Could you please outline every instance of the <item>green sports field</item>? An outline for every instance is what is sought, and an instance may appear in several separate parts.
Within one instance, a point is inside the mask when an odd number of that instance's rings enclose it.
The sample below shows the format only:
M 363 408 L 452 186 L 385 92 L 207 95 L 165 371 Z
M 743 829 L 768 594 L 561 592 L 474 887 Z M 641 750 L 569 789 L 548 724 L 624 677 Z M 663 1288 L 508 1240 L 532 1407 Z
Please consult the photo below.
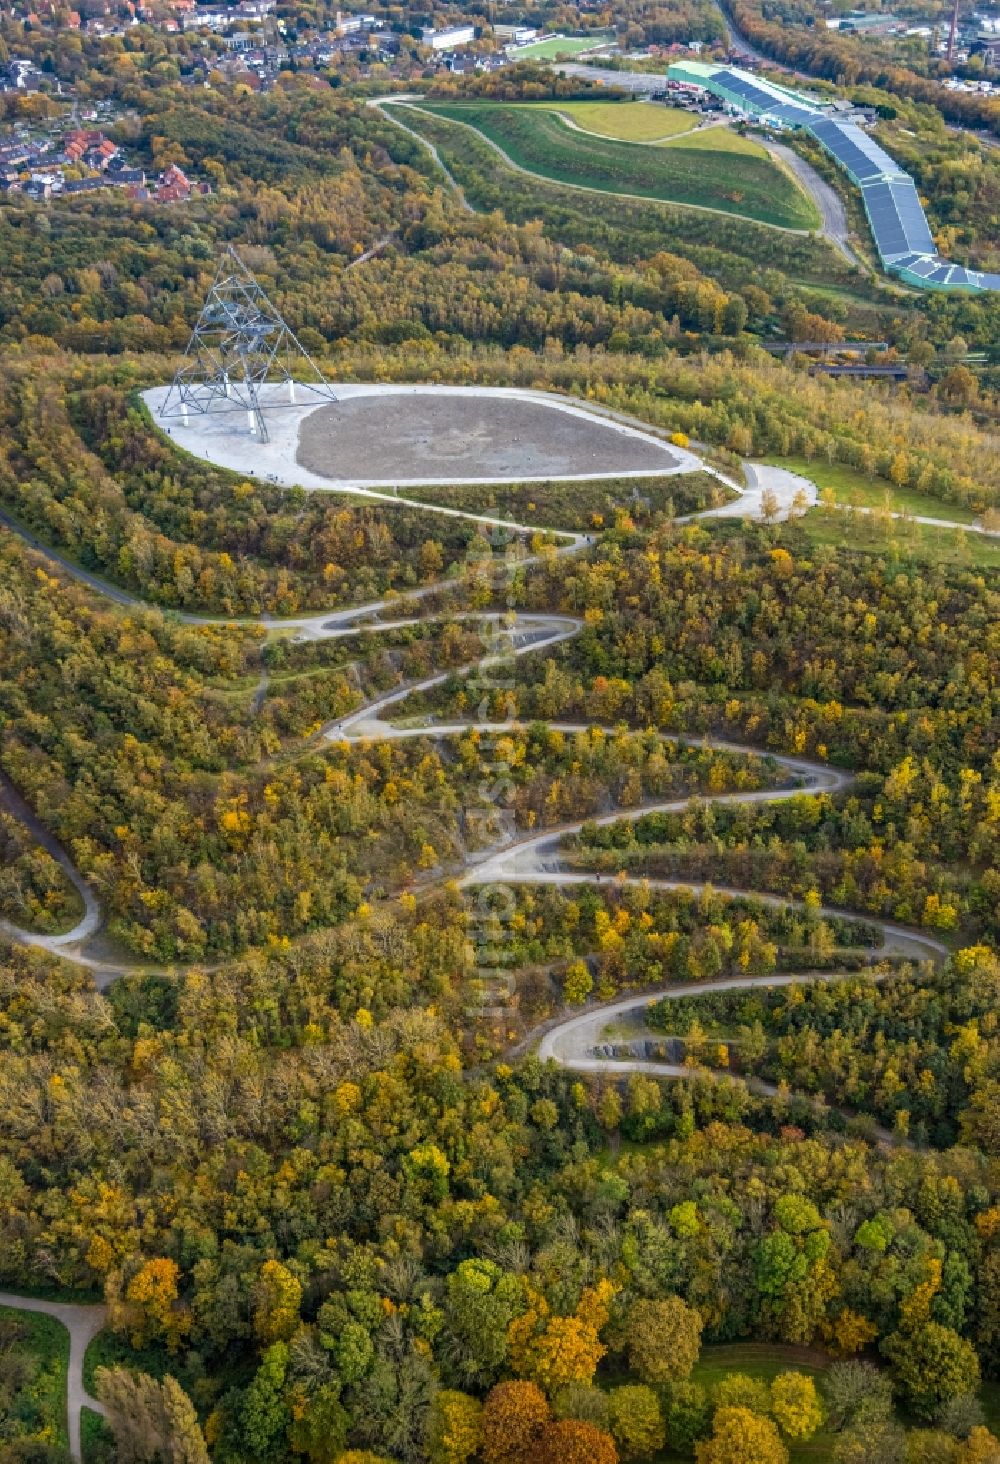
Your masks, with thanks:
M 580 54 L 610 42 L 613 38 L 610 33 L 596 33 L 583 37 L 569 36 L 546 38 L 517 49 L 516 54 L 517 59 L 550 59 L 557 56 Z
M 719 128 L 697 134 L 690 141 L 683 135 L 659 148 L 580 131 L 547 107 L 480 102 L 458 103 L 420 103 L 430 113 L 469 125 L 501 149 L 512 162 L 528 172 L 555 182 L 600 191 L 705 207 L 791 229 L 810 230 L 820 226 L 816 209 L 794 180 L 762 153 L 748 152 L 733 132 Z M 621 104 L 625 110 L 639 104 Z

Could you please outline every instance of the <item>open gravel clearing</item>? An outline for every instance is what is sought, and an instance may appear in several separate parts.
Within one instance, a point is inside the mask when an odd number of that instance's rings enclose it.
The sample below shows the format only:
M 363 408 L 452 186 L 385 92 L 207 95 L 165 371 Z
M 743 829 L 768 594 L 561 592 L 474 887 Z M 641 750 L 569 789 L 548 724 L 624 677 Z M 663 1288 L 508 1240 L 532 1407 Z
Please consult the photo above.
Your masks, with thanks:
M 488 395 L 461 395 L 444 391 L 435 395 L 359 396 L 318 408 L 301 421 L 296 462 L 317 475 L 351 479 L 378 478 L 391 483 L 402 478 L 521 479 L 571 477 L 581 474 L 669 470 L 675 461 L 666 448 L 651 438 L 621 434 L 598 418 L 564 412 L 551 405 Z

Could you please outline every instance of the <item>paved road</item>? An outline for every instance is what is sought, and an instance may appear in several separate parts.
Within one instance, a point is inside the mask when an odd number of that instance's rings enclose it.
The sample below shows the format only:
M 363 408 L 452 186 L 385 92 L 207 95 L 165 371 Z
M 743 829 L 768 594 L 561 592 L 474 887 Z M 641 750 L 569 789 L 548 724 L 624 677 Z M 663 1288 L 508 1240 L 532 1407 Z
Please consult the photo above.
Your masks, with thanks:
M 741 33 L 737 30 L 730 15 L 721 3 L 717 1 L 717 7 L 720 13 L 731 50 L 739 50 L 745 56 L 759 65 L 781 71 L 788 70 L 780 63 L 776 62 L 765 56 Z
M 34 1313 L 40 1313 L 53 1317 L 67 1329 L 70 1339 L 70 1350 L 67 1380 L 67 1415 L 70 1451 L 73 1461 L 82 1460 L 80 1409 L 87 1407 L 103 1415 L 107 1414 L 104 1406 L 85 1391 L 83 1379 L 83 1362 L 88 1345 L 106 1324 L 107 1310 L 103 1304 L 87 1305 L 54 1302 L 21 1296 L 15 1293 L 0 1292 L 0 1305 Z
M 807 161 L 786 144 L 769 141 L 764 144 L 773 157 L 793 172 L 801 185 L 814 201 L 820 213 L 822 221 L 822 233 L 849 264 L 862 267 L 861 262 L 849 242 L 850 233 L 844 202 L 829 182 Z

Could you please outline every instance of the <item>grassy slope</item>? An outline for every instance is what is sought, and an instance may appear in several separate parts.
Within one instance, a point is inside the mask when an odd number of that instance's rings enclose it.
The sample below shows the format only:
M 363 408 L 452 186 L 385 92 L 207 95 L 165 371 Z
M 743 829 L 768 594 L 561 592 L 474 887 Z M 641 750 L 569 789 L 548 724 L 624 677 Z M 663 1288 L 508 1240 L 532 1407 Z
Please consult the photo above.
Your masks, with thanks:
M 884 523 L 869 515 L 851 514 L 838 510 L 813 509 L 796 521 L 805 531 L 812 542 L 858 549 L 886 556 L 892 554 L 902 561 L 929 562 L 1000 570 L 1000 542 L 960 529 L 940 528 L 895 520 Z
M 616 509 L 625 508 L 635 518 L 645 520 L 670 506 L 673 513 L 683 514 L 730 499 L 719 481 L 707 474 L 695 473 L 644 479 L 609 479 L 584 483 L 548 482 L 420 488 L 411 493 L 423 501 L 478 512 L 493 512 L 558 528 L 586 531 L 613 524 Z M 595 515 L 603 522 L 595 522 Z
M 36 1363 L 38 1370 L 35 1377 L 18 1395 L 20 1405 L 14 1414 L 22 1423 L 23 1434 L 14 1433 L 13 1437 L 35 1438 L 43 1434 L 64 1449 L 68 1448 L 66 1405 L 67 1376 L 69 1353 L 69 1335 L 65 1328 L 52 1317 L 0 1306 L 0 1318 L 16 1322 L 23 1332 L 23 1342 L 18 1344 L 18 1350 L 29 1355 Z
M 698 118 L 686 111 L 648 102 L 578 102 L 561 103 L 525 103 L 516 105 L 569 118 L 579 129 L 607 139 L 702 151 L 730 153 L 766 159 L 769 155 L 761 144 L 721 124 L 695 130 Z
M 520 174 L 474 129 L 420 107 L 408 105 L 401 109 L 406 126 L 436 147 L 443 164 L 465 192 L 468 202 L 481 213 L 497 209 L 515 224 L 542 218 L 548 230 L 570 248 L 586 243 L 620 262 L 630 263 L 664 249 L 690 260 L 730 289 L 759 277 L 761 262 L 805 284 L 836 282 L 848 267 L 822 238 L 774 231 L 748 219 L 688 210 L 648 199 L 621 197 L 613 210 L 596 210 L 591 196 L 542 177 Z
M 769 155 L 761 144 L 723 125 L 716 125 L 693 133 L 689 136 L 681 136 L 667 141 L 663 146 L 687 151 L 724 153 L 738 156 L 768 159 Z
M 901 489 L 881 478 L 872 479 L 850 466 L 828 463 L 815 459 L 771 457 L 766 460 L 813 480 L 821 490 L 828 489 L 832 491 L 838 504 L 876 508 L 973 524 L 976 516 L 967 508 L 909 489 Z
M 634 102 L 630 103 L 577 101 L 555 104 L 531 104 L 568 116 L 581 129 L 609 138 L 637 142 L 657 142 L 690 132 L 697 120 L 693 114 L 683 110 L 647 102 Z
M 436 115 L 467 123 L 502 149 L 511 160 L 526 171 L 566 184 L 600 191 L 698 205 L 788 228 L 811 229 L 820 223 L 813 204 L 792 180 L 767 158 L 725 152 L 717 142 L 712 147 L 692 149 L 682 140 L 661 148 L 638 147 L 618 140 L 580 134 L 547 109 L 486 103 L 426 103 L 426 109 Z

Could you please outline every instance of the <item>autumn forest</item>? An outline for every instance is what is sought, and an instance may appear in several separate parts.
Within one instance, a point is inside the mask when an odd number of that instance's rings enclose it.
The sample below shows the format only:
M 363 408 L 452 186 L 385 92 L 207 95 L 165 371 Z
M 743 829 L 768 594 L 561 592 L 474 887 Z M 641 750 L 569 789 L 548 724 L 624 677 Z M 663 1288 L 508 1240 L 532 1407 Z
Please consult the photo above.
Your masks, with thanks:
M 213 182 L 180 210 L 97 193 L 39 203 L 11 192 L 0 203 L 0 1464 L 61 1464 L 75 1455 L 93 1464 L 607 1464 L 990 1463 L 1000 1454 L 1000 556 L 990 530 L 1000 513 L 999 393 L 984 358 L 1000 324 L 995 298 L 911 297 L 852 275 L 819 234 L 768 235 L 761 225 L 640 199 L 601 209 L 572 190 L 518 176 L 428 111 L 415 136 L 360 88 L 321 87 L 291 72 L 262 96 L 180 85 L 185 41 L 139 26 L 124 39 L 77 36 L 74 64 L 84 95 L 114 104 L 117 133 L 150 169 L 177 164 Z M 170 380 L 223 249 L 231 244 L 332 380 L 524 387 L 570 397 L 697 454 L 700 467 L 660 477 L 428 486 L 403 503 L 282 486 L 179 450 L 140 395 Z M 928 363 L 920 382 L 834 381 L 763 347 L 824 332 L 875 336 Z M 793 467 L 819 493 L 738 513 L 747 463 Z M 50 1303 L 87 1328 L 75 1412 L 68 1338 Z M 45 58 L 45 38 L 2 20 L 0 52 Z M 528 66 L 514 89 L 544 85 Z

